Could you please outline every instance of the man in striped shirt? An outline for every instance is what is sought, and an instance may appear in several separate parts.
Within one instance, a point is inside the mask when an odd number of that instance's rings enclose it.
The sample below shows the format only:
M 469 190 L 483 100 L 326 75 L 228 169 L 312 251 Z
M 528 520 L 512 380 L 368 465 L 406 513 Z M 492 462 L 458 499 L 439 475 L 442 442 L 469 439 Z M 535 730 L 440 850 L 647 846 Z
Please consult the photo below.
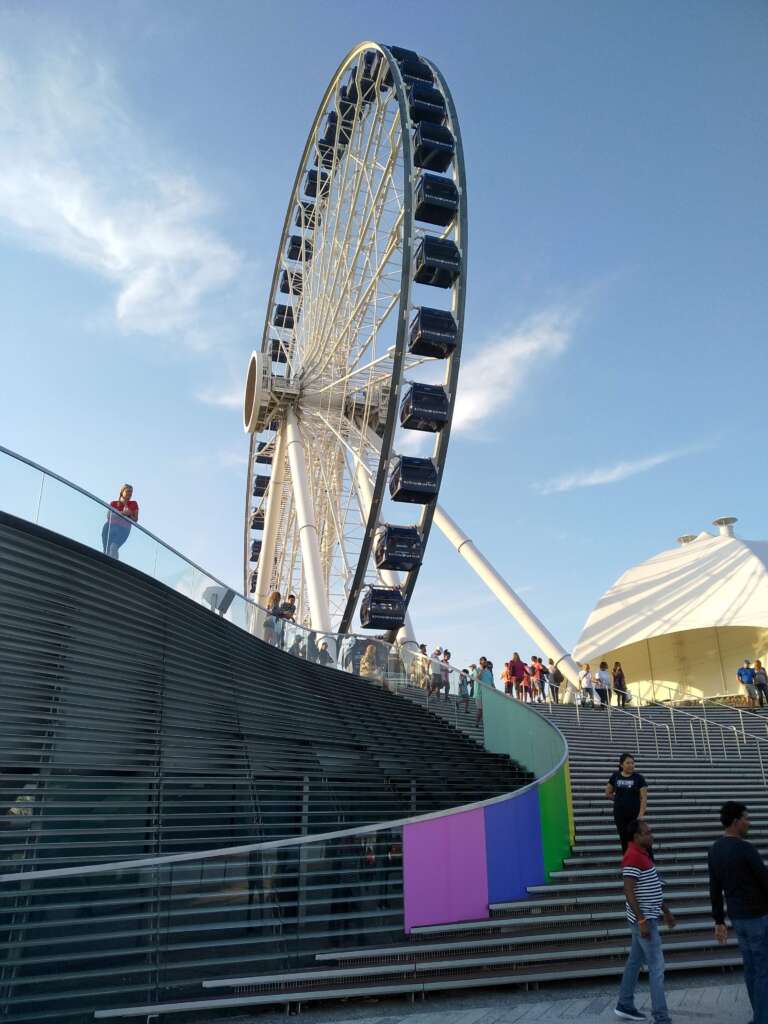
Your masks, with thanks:
M 627 918 L 631 927 L 632 941 L 629 956 L 622 979 L 615 1015 L 621 1019 L 633 1021 L 643 1021 L 647 1018 L 634 1007 L 635 990 L 641 966 L 644 962 L 648 965 L 652 1012 L 654 1024 L 671 1024 L 664 992 L 664 959 L 659 930 L 659 920 L 662 916 L 668 928 L 675 927 L 675 918 L 663 900 L 663 887 L 651 855 L 653 840 L 652 832 L 645 820 L 634 820 L 626 826 L 626 835 L 629 842 L 622 863 Z

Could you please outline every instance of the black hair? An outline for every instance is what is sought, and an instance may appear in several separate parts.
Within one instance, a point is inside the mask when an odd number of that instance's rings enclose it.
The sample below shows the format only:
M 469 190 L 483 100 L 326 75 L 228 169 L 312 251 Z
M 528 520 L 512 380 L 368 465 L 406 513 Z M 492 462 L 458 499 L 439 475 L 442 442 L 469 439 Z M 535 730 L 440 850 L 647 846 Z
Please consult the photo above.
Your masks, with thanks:
M 633 819 L 625 825 L 624 832 L 624 837 L 627 842 L 633 841 L 635 836 L 643 825 L 646 823 L 641 819 Z
M 720 807 L 720 819 L 724 828 L 728 828 L 732 823 L 742 817 L 747 810 L 747 805 L 736 801 L 727 801 Z
M 620 755 L 619 760 L 619 767 L 622 767 L 626 759 L 631 758 L 634 760 L 634 755 L 628 752 L 625 752 Z

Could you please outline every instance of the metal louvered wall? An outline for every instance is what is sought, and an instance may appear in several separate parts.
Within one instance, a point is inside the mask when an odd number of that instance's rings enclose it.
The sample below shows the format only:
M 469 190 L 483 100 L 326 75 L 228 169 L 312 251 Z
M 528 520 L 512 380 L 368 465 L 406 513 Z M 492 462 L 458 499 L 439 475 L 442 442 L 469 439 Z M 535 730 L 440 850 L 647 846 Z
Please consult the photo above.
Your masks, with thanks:
M 0 873 L 24 872 L 193 851 L 349 829 L 475 801 L 516 789 L 532 777 L 506 758 L 491 755 L 417 706 L 351 676 L 283 654 L 153 579 L 55 534 L 0 512 Z M 402 932 L 402 871 L 398 857 L 399 829 L 382 832 L 258 855 L 148 869 L 5 884 L 0 895 L 0 991 L 7 1020 L 86 1021 L 96 1008 L 199 994 L 200 979 L 240 969 L 287 969 L 311 963 L 315 953 L 333 946 L 390 941 Z

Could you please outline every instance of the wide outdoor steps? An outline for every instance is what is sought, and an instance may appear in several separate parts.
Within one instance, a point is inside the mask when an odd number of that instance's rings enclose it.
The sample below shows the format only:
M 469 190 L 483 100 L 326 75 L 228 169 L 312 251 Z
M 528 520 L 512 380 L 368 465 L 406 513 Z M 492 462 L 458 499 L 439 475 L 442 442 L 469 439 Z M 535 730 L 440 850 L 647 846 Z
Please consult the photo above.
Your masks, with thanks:
M 528 899 L 490 906 L 488 919 L 414 929 L 402 942 L 328 951 L 317 955 L 317 969 L 293 973 L 243 975 L 203 982 L 206 990 L 196 1008 L 310 1002 L 367 995 L 412 994 L 451 989 L 532 984 L 581 979 L 617 978 L 623 970 L 629 944 L 620 871 L 621 853 L 604 787 L 624 750 L 637 754 L 637 766 L 649 783 L 648 819 L 654 831 L 656 862 L 678 924 L 674 931 L 663 933 L 667 972 L 740 969 L 741 958 L 732 932 L 724 948 L 715 943 L 709 905 L 706 850 L 719 833 L 718 808 L 725 799 L 742 799 L 749 803 L 753 822 L 751 837 L 763 856 L 768 856 L 768 797 L 756 742 L 735 744 L 729 732 L 725 737 L 725 755 L 714 718 L 730 730 L 738 713 L 711 714 L 709 745 L 700 719 L 677 718 L 677 741 L 665 746 L 669 712 L 662 708 L 642 708 L 640 720 L 612 713 L 609 732 L 608 712 L 582 710 L 578 724 L 574 707 L 540 708 L 535 709 L 552 720 L 569 739 L 576 840 L 570 855 L 546 885 L 530 886 Z M 429 700 L 429 710 L 482 743 L 482 725 L 477 725 L 473 700 L 466 714 L 454 699 Z M 403 695 L 425 704 L 424 691 L 408 687 Z M 744 733 L 762 728 L 762 722 L 750 722 Z M 135 1017 L 147 1008 L 132 1007 Z

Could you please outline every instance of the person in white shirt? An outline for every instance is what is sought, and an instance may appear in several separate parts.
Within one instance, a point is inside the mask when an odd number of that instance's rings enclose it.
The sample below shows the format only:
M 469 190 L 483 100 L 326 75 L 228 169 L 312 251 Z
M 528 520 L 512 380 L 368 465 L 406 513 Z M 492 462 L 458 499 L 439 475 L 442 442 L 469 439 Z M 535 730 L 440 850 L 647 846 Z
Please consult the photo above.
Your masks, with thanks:
M 589 664 L 585 662 L 579 676 L 582 698 L 582 703 L 586 703 L 587 697 L 593 707 L 596 706 L 596 695 L 592 673 Z
M 608 663 L 604 661 L 600 663 L 595 682 L 595 689 L 603 706 L 609 704 L 611 699 L 610 696 L 612 688 L 613 679 L 611 674 L 608 670 Z

